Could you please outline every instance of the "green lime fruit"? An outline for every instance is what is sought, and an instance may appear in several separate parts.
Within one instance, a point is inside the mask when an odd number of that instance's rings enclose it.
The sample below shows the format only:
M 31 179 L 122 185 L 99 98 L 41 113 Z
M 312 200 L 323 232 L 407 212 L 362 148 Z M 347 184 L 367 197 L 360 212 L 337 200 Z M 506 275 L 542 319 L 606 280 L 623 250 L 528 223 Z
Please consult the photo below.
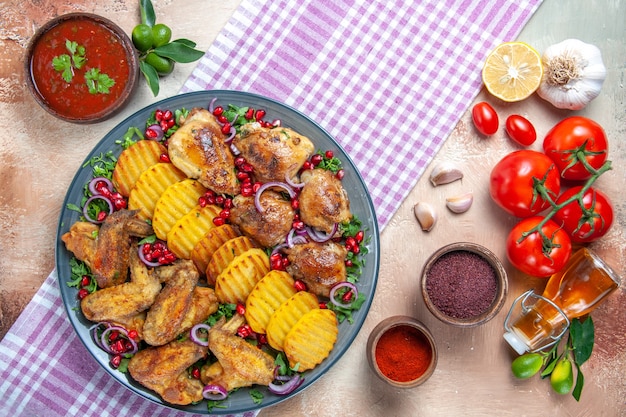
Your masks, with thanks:
M 171 30 L 167 25 L 163 24 L 155 24 L 152 28 L 152 46 L 155 48 L 167 44 L 171 39 L 172 34 Z
M 155 68 L 155 69 L 159 75 L 165 75 L 169 74 L 173 71 L 174 67 L 174 61 L 168 58 L 162 57 L 154 52 L 149 52 L 145 58 L 145 62 Z
M 536 374 L 540 370 L 543 365 L 543 357 L 538 353 L 527 353 L 516 358 L 512 363 L 511 368 L 513 373 L 515 377 L 522 379 L 526 379 L 531 377 Z
M 556 365 L 550 376 L 551 385 L 554 391 L 559 394 L 567 394 L 572 390 L 573 386 L 573 374 L 571 361 L 566 358 L 559 361 Z
M 139 24 L 133 29 L 132 34 L 132 41 L 134 45 L 139 51 L 144 52 L 148 51 L 152 47 L 153 43 L 153 32 L 151 27 L 145 24 Z

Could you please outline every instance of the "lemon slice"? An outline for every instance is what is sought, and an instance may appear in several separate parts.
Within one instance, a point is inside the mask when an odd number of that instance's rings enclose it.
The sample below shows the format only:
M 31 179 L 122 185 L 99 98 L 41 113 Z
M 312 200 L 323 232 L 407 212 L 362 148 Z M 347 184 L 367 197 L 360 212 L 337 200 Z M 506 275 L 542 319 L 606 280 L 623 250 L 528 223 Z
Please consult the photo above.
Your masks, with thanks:
M 507 102 L 513 102 L 525 99 L 538 89 L 542 78 L 543 70 L 541 58 L 537 51 L 525 43 L 521 42 L 505 42 L 496 47 L 488 56 L 483 67 L 482 78 L 487 90 L 493 95 Z

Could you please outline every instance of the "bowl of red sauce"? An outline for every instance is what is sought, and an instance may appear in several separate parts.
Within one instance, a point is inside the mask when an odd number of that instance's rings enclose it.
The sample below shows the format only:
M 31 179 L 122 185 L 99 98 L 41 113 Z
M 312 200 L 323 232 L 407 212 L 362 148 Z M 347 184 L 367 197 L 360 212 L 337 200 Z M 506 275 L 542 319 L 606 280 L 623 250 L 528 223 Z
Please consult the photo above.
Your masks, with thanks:
M 25 66 L 27 85 L 34 98 L 44 109 L 57 118 L 70 122 L 83 124 L 99 122 L 107 119 L 119 112 L 130 99 L 139 78 L 139 64 L 137 55 L 131 40 L 121 28 L 106 18 L 91 13 L 69 13 L 55 18 L 44 24 L 31 39 L 26 51 Z
M 388 384 L 397 388 L 411 388 L 423 384 L 433 373 L 436 367 L 438 358 L 437 351 L 434 339 L 428 328 L 418 320 L 409 316 L 398 315 L 390 317 L 380 322 L 373 330 L 368 338 L 366 350 L 368 362 L 375 375 Z
M 442 322 L 460 327 L 472 327 L 484 324 L 496 316 L 504 304 L 508 290 L 508 281 L 507 274 L 501 262 L 495 254 L 483 246 L 469 242 L 457 242 L 445 246 L 434 252 L 428 259 L 423 268 L 421 278 L 421 290 L 426 306 L 431 313 Z

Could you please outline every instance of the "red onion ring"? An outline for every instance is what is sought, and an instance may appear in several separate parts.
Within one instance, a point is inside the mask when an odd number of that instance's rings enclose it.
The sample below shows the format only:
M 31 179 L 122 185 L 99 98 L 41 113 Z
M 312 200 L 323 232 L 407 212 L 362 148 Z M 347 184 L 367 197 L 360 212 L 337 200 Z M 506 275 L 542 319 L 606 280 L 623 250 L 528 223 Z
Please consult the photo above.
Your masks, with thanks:
M 304 187 L 304 183 L 295 183 L 288 173 L 285 176 L 285 181 L 288 185 L 292 187 L 292 188 L 299 189 Z
M 229 133 L 229 136 L 225 138 L 224 142 L 227 144 L 230 144 L 236 134 L 236 130 L 234 126 L 231 126 Z
M 152 140 L 159 141 L 164 137 L 164 134 L 163 130 L 159 124 L 154 124 L 149 126 L 146 130 L 150 130 L 154 132 L 155 132 L 156 136 L 153 138 L 151 138 Z
M 157 260 L 157 262 L 150 261 L 146 259 L 143 249 L 146 244 L 145 243 L 138 246 L 138 255 L 140 259 L 146 266 L 151 267 L 155 267 L 160 266 L 160 264 Z
M 107 341 L 107 337 L 111 332 L 116 331 L 120 332 L 123 336 L 126 339 L 130 342 L 133 347 L 130 352 L 124 352 L 124 354 L 135 354 L 138 350 L 138 345 L 133 339 L 129 337 L 128 332 L 124 327 L 111 325 L 104 330 L 100 336 L 100 340 L 105 349 L 104 349 L 107 353 L 112 354 L 117 354 L 111 350 L 109 345 Z
M 240 155 L 241 152 L 239 150 L 232 142 L 230 145 L 230 149 L 234 156 L 236 156 Z
M 88 188 L 92 195 L 102 195 L 102 193 L 96 189 L 96 185 L 100 182 L 104 182 L 107 186 L 108 190 L 112 192 L 114 188 L 112 183 L 108 178 L 104 177 L 94 177 L 88 184 Z
M 304 378 L 296 374 L 282 384 L 278 384 L 273 382 L 268 385 L 269 391 L 277 395 L 287 395 L 295 390 L 304 382 Z
M 275 255 L 273 254 L 277 253 L 283 249 L 288 247 L 287 243 L 283 243 L 274 247 L 271 253 L 271 255 Z
M 209 345 L 208 338 L 206 341 L 202 339 L 198 336 L 198 330 L 202 329 L 207 331 L 207 333 L 210 329 L 210 326 L 204 323 L 201 323 L 194 326 L 193 327 L 190 331 L 190 337 L 193 342 L 201 346 L 205 346 L 205 347 Z
M 263 192 L 269 188 L 276 187 L 281 188 L 289 193 L 290 197 L 293 198 L 296 196 L 296 192 L 287 184 L 282 182 L 275 181 L 271 181 L 263 184 L 258 190 L 255 195 L 255 206 L 258 212 L 263 212 L 264 208 L 261 205 L 260 201 L 260 197 Z
M 347 281 L 345 281 L 336 284 L 332 287 L 329 294 L 329 298 L 332 303 L 337 306 L 347 308 L 351 306 L 354 301 L 358 298 L 358 290 L 354 284 Z M 352 301 L 348 303 L 343 303 L 335 299 L 335 295 L 338 290 L 345 287 L 347 287 L 353 294 Z
M 220 401 L 228 397 L 228 393 L 225 388 L 219 385 L 215 384 L 209 384 L 204 387 L 202 393 L 203 397 L 208 400 Z
M 111 201 L 107 198 L 99 194 L 96 194 L 89 198 L 85 203 L 83 207 L 83 214 L 87 221 L 96 224 L 100 224 L 104 222 L 96 219 L 92 219 L 89 215 L 88 210 L 90 203 L 97 199 L 100 199 L 106 202 L 109 208 L 108 215 L 112 214 L 114 210 L 114 207 Z
M 338 229 L 338 225 L 339 224 L 335 223 L 330 233 L 326 233 L 318 230 L 311 227 L 306 228 L 308 234 L 311 239 L 319 243 L 323 243 L 328 241 L 333 238 L 336 233 Z

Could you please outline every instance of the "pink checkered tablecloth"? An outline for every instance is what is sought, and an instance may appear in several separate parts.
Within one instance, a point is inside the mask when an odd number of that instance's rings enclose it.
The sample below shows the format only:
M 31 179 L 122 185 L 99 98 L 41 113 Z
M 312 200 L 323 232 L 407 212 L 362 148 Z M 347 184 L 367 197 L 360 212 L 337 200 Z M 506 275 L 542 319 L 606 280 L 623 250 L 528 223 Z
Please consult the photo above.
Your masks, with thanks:
M 542 0 L 468 0 L 374 1 L 338 0 L 276 1 L 244 0 L 182 87 L 182 92 L 206 89 L 240 90 L 264 95 L 288 104 L 317 121 L 325 121 L 324 128 L 336 138 L 356 163 L 372 196 L 381 230 L 385 227 L 397 208 L 416 183 L 481 88 L 480 69 L 487 53 L 500 42 L 514 40 Z M 112 379 L 92 358 L 74 333 L 63 308 L 54 270 L 0 344 L 0 416 L 54 417 L 59 416 L 152 416 L 183 417 L 191 414 L 162 407 L 135 395 Z

